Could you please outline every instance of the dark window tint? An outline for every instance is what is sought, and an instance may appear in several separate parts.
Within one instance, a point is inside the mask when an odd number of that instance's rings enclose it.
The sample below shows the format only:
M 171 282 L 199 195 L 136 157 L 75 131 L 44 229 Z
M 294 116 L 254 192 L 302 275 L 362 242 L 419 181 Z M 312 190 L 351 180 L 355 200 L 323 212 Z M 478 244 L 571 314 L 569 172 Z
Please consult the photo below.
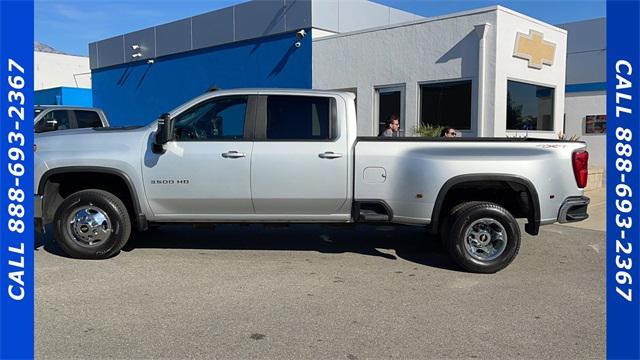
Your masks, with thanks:
M 424 125 L 445 126 L 452 127 L 458 130 L 469 130 L 471 127 L 471 81 L 466 81 L 462 82 L 453 82 L 421 85 L 421 123 Z
M 75 115 L 78 128 L 85 128 L 102 127 L 102 123 L 98 114 L 94 111 L 78 110 L 74 110 Z
M 536 130 L 553 131 L 554 88 L 540 86 L 513 81 L 508 81 L 507 106 L 507 130 Z
M 402 91 L 393 91 L 391 92 L 379 92 L 378 117 L 379 117 L 378 122 L 379 123 L 378 134 L 380 134 L 385 131 L 387 127 L 386 124 L 387 120 L 393 115 L 400 116 L 401 112 L 402 96 Z M 404 120 L 401 116 L 400 121 L 400 131 L 404 134 Z
M 227 139 L 242 139 L 244 134 L 245 112 L 246 112 L 247 100 L 247 96 L 237 96 L 233 97 L 218 98 L 204 102 L 190 109 L 175 118 L 175 136 L 177 140 L 204 140 Z
M 296 140 L 315 139 L 320 140 L 332 138 L 330 115 L 330 98 L 324 97 L 298 96 L 269 96 L 267 108 L 267 139 L 281 139 Z
M 38 133 L 47 131 L 62 130 L 70 129 L 71 127 L 67 110 L 54 110 L 45 114 L 43 118 L 39 120 L 34 129 L 34 132 Z

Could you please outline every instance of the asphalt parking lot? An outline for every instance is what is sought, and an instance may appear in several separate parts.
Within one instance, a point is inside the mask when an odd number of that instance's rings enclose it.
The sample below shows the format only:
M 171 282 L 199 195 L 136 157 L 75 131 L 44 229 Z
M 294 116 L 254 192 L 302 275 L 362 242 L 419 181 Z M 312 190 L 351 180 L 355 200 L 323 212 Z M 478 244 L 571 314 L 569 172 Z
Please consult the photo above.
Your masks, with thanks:
M 605 232 L 554 225 L 542 228 L 539 237 L 525 236 L 518 258 L 508 268 L 494 275 L 478 275 L 461 272 L 421 228 L 364 226 L 341 228 L 301 225 L 284 228 L 266 228 L 262 226 L 223 225 L 213 229 L 194 229 L 188 226 L 167 226 L 136 236 L 116 258 L 100 261 L 82 261 L 63 257 L 50 235 L 36 243 L 36 357 L 56 359 L 91 358 L 316 358 L 338 359 L 393 358 L 534 358 L 605 358 Z

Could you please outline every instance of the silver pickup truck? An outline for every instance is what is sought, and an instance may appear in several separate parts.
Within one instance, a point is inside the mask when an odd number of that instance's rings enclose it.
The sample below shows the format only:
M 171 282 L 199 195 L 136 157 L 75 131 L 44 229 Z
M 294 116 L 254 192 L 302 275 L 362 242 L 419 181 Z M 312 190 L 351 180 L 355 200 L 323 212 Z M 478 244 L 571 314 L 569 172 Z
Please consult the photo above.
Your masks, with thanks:
M 517 256 L 521 239 L 517 218 L 526 219 L 525 231 L 536 236 L 540 225 L 586 219 L 589 199 L 582 195 L 587 179 L 587 154 L 584 143 L 554 140 L 477 138 L 438 139 L 410 137 L 357 137 L 356 132 L 356 112 L 352 93 L 324 91 L 244 89 L 209 93 L 189 101 L 144 127 L 80 129 L 40 134 L 35 155 L 36 223 L 38 227 L 53 222 L 57 241 L 66 254 L 81 258 L 107 258 L 117 253 L 129 239 L 132 229 L 143 231 L 152 223 L 392 223 L 423 226 L 434 236 L 438 234 L 454 260 L 469 272 L 493 273 L 505 267 Z

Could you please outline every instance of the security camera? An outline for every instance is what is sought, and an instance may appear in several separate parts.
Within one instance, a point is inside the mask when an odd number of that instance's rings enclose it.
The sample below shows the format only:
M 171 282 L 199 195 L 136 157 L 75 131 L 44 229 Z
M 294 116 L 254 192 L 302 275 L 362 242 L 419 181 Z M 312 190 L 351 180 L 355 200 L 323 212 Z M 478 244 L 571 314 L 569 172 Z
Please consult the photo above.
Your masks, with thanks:
M 296 32 L 296 37 L 299 39 L 301 39 L 305 37 L 306 35 L 306 31 L 303 29 L 300 30 Z
M 301 42 L 296 42 L 295 45 L 296 48 L 300 48 L 301 46 Z

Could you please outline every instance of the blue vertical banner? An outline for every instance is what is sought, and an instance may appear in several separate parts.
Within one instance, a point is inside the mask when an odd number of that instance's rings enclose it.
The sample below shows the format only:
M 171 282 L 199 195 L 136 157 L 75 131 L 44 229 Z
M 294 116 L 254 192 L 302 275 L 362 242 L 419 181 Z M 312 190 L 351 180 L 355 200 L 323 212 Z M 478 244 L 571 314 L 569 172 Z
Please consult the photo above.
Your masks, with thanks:
M 33 64 L 34 59 L 33 36 L 34 20 L 33 1 L 16 0 L 10 1 L 0 0 L 0 151 L 0 302 L 0 359 L 25 359 L 34 357 L 34 258 L 33 193 Z
M 607 115 L 609 123 L 607 127 L 607 325 L 607 358 L 612 359 L 640 359 L 640 176 L 640 36 L 640 3 L 636 1 L 607 1 Z

